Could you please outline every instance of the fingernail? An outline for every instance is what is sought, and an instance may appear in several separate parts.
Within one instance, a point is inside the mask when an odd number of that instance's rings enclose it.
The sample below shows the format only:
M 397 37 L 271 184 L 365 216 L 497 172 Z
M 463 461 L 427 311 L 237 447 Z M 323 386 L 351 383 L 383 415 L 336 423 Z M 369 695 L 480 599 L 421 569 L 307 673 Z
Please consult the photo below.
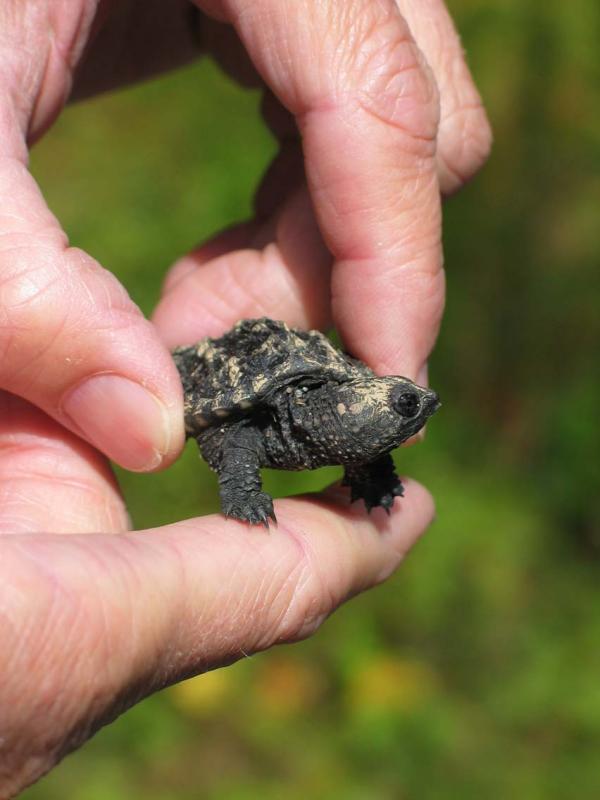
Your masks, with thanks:
M 169 448 L 170 438 L 169 417 L 165 406 L 151 393 L 137 383 L 121 376 L 110 374 L 101 374 L 87 379 L 71 391 L 62 403 L 62 410 L 84 438 L 121 466 L 132 471 L 146 471 L 158 467 Z

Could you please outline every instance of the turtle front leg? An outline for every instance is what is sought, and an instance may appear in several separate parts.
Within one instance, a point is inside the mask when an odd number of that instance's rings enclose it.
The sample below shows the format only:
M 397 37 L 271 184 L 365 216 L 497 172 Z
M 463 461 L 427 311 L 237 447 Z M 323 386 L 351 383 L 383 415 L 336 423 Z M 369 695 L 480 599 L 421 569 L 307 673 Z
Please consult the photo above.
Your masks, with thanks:
M 362 498 L 369 513 L 373 507 L 382 506 L 388 514 L 396 496 L 403 496 L 403 486 L 396 473 L 392 458 L 389 454 L 370 463 L 362 465 L 346 465 L 342 485 L 349 485 L 351 489 L 351 503 Z
M 262 445 L 260 433 L 249 424 L 234 425 L 225 431 L 221 447 L 221 456 L 219 462 L 214 465 L 219 479 L 221 505 L 223 513 L 226 517 L 231 517 L 253 524 L 262 524 L 268 528 L 270 519 L 276 522 L 272 499 L 270 495 L 262 491 L 262 484 L 260 472 Z

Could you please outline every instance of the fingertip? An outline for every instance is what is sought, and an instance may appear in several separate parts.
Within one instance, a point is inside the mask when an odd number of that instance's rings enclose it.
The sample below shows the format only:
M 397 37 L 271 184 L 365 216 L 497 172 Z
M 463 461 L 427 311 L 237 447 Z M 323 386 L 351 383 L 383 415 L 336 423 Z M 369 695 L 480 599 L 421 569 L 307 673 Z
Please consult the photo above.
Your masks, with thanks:
M 368 516 L 363 503 L 359 501 L 353 504 L 349 515 L 355 526 L 362 530 L 359 535 L 365 535 L 364 530 L 365 524 L 369 524 L 373 527 L 375 536 L 380 537 L 378 559 L 378 564 L 373 571 L 365 588 L 384 582 L 397 570 L 409 553 L 425 533 L 435 518 L 435 504 L 431 493 L 421 484 L 411 478 L 401 477 L 404 495 L 396 498 L 391 509 L 385 509 L 381 507 L 373 508 Z M 344 496 L 337 489 L 334 493 L 334 502 L 343 508 Z
M 332 485 L 314 499 L 322 497 L 325 502 L 335 506 L 335 513 L 342 515 L 348 524 L 362 528 L 366 525 L 371 525 L 379 534 L 402 542 L 406 553 L 414 542 L 424 533 L 435 517 L 435 504 L 431 493 L 420 483 L 409 477 L 401 477 L 404 492 L 402 496 L 396 496 L 388 515 L 383 507 L 374 507 L 369 515 L 362 501 L 350 502 L 350 493 L 347 487 L 342 486 L 339 482 Z

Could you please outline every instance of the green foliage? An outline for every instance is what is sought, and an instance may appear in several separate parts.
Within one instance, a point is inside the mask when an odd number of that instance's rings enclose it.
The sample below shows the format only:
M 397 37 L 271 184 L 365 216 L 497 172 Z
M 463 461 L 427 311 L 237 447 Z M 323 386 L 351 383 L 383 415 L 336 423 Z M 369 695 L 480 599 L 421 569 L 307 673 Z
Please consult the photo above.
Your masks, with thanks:
M 536 3 L 455 0 L 452 7 L 496 130 L 493 159 L 474 183 L 445 206 L 448 312 L 430 373 L 445 402 L 423 445 L 400 453 L 399 465 L 431 487 L 438 501 L 438 520 L 393 580 L 340 610 L 314 639 L 192 680 L 145 701 L 108 728 L 25 796 L 30 800 L 182 800 L 201 797 L 231 800 L 327 798 L 354 800 L 522 798 L 545 800 L 600 797 L 597 744 L 600 736 L 600 602 L 597 573 L 600 542 L 598 417 L 600 114 L 598 43 L 600 8 L 594 0 Z M 207 62 L 164 79 L 70 109 L 36 151 L 32 166 L 73 243 L 90 251 L 119 276 L 146 313 L 152 309 L 166 265 L 213 231 L 250 214 L 252 191 L 275 150 L 258 117 L 259 98 L 234 87 Z M 119 474 L 137 526 L 155 525 L 217 509 L 215 482 L 191 447 L 171 470 L 156 476 Z M 332 479 L 329 471 L 299 477 L 268 475 L 269 487 L 280 494 L 317 488 Z

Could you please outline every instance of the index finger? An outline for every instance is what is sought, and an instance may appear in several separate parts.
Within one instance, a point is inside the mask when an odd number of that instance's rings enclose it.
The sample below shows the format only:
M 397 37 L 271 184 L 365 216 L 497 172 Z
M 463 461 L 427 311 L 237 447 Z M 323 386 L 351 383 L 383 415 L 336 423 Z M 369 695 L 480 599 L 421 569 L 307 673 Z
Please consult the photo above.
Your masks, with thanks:
M 435 338 L 443 304 L 440 197 L 435 160 L 439 108 L 436 88 L 423 58 L 393 0 L 359 0 L 355 2 L 302 0 L 291 5 L 274 0 L 260 0 L 251 4 L 237 0 L 222 3 L 260 73 L 277 97 L 295 116 L 302 135 L 307 175 L 315 211 L 324 237 L 335 259 L 331 288 L 333 317 L 348 348 L 378 371 L 416 375 L 424 363 Z

